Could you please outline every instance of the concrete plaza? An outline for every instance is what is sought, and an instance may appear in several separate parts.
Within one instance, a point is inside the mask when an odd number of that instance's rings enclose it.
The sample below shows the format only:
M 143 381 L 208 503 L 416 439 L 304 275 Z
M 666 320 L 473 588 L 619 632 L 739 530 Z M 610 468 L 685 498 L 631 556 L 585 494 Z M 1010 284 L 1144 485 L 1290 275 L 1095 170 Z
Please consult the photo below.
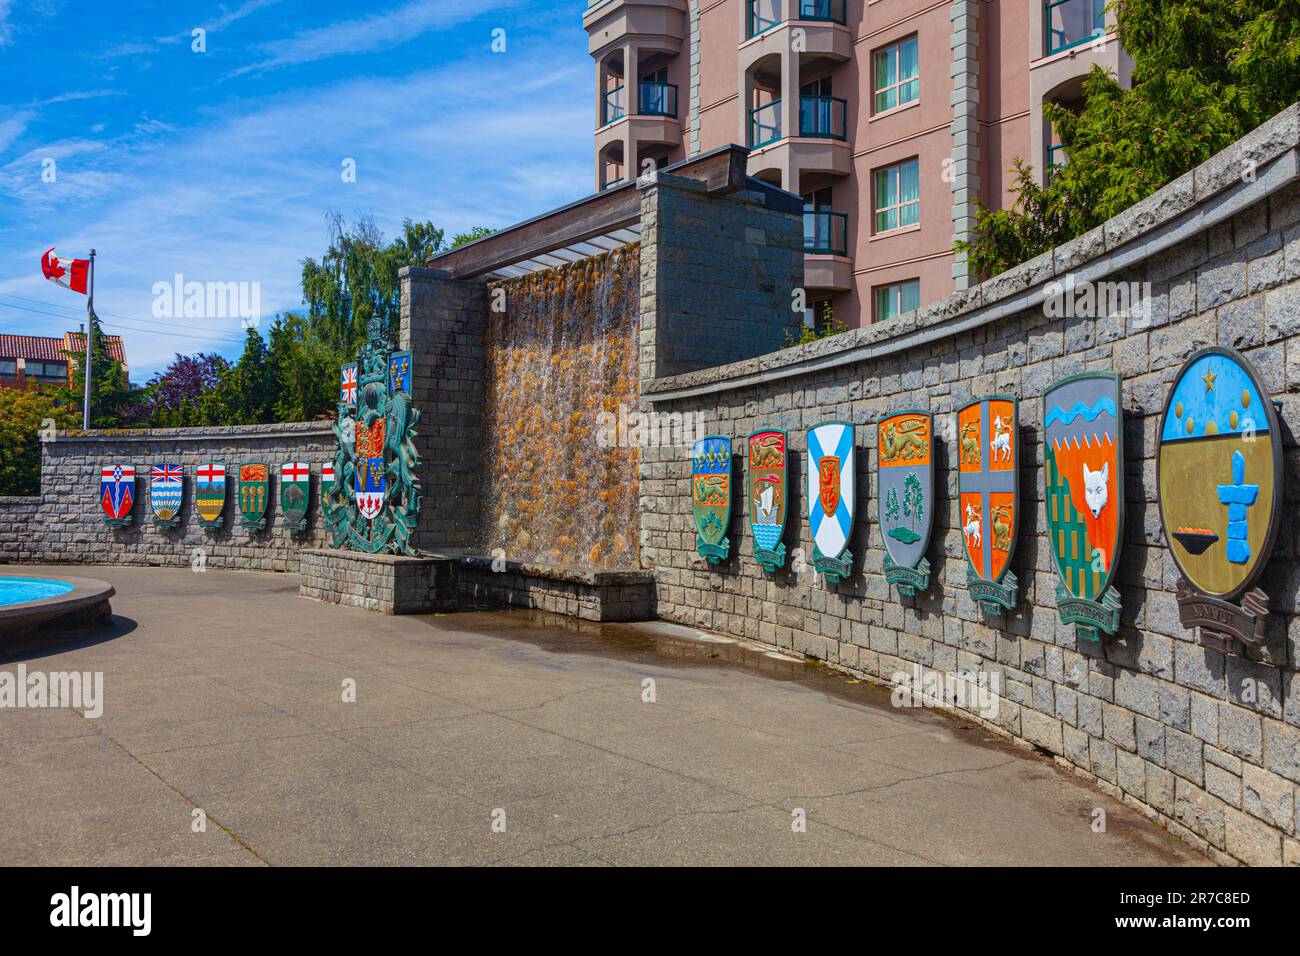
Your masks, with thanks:
M 295 575 L 155 568 L 10 566 L 5 573 L 96 576 L 117 587 L 112 630 L 46 634 L 0 649 L 0 671 L 102 671 L 104 714 L 94 720 L 69 709 L 0 709 L 0 773 L 7 794 L 0 815 L 0 862 L 7 864 L 481 864 L 1198 865 L 1207 861 L 1144 818 L 1042 758 L 940 713 L 892 708 L 886 691 L 806 663 L 669 625 L 585 625 L 520 610 L 393 618 L 304 600 Z M 1092 830 L 1096 807 L 1106 810 L 1105 833 Z M 196 807 L 207 816 L 206 832 L 192 830 Z M 806 832 L 791 827 L 796 808 L 806 813 Z M 343 701 L 347 680 L 355 681 L 356 702 Z M 653 680 L 654 702 L 644 701 L 647 678 Z

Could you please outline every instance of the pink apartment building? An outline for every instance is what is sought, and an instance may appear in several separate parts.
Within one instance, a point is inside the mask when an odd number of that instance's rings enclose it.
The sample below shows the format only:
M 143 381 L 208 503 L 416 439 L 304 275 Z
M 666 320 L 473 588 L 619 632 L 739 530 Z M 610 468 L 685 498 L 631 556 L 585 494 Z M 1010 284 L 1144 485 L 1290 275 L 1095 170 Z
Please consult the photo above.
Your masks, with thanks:
M 749 174 L 802 196 L 805 204 L 805 286 L 810 307 L 829 301 L 838 320 L 852 327 L 890 318 L 966 287 L 974 281 L 952 243 L 973 229 L 976 197 L 995 209 L 1012 202 L 1010 166 L 1017 156 L 1033 166 L 1039 178 L 1067 161 L 1041 111 L 1044 101 L 1077 102 L 1085 74 L 1097 63 L 1128 83 L 1133 64 L 1120 45 L 1104 0 L 591 0 L 583 18 L 595 64 L 596 189 L 616 188 L 651 168 L 669 165 L 728 143 L 749 147 Z

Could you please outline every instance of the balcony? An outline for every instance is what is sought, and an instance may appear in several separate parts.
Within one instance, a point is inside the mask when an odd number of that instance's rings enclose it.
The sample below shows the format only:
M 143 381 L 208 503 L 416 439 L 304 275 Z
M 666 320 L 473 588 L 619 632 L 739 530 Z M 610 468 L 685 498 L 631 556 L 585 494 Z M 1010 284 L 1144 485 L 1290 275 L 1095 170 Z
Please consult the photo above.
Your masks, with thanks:
M 847 256 L 847 214 L 834 212 L 829 210 L 804 211 L 804 255 L 820 255 Z
M 1049 55 L 1086 43 L 1105 33 L 1105 0 L 1050 0 L 1044 4 L 1044 20 L 1046 31 L 1046 50 Z
M 804 284 L 807 289 L 843 291 L 852 288 L 852 261 L 848 258 L 847 215 L 823 209 L 812 211 L 806 210 L 804 214 Z
M 780 107 L 782 100 L 776 99 L 766 104 L 750 111 L 750 148 L 756 150 L 782 139 Z
M 605 93 L 602 102 L 601 126 L 604 126 L 622 119 L 626 114 L 625 97 L 624 98 L 625 87 L 621 85 Z
M 798 136 L 806 138 L 831 139 L 841 141 L 846 140 L 846 99 L 828 96 L 802 95 L 800 99 Z M 750 111 L 750 149 L 758 150 L 782 139 L 781 100 L 777 99 Z
M 642 81 L 639 85 L 638 114 L 644 116 L 656 116 L 674 118 L 678 117 L 678 87 L 674 84 Z
M 846 21 L 845 0 L 748 0 L 746 19 L 747 27 L 746 37 L 752 38 L 772 30 L 787 20 L 834 23 L 844 25 Z M 789 10 L 789 16 L 782 16 L 785 9 Z
M 679 53 L 688 32 L 687 0 L 603 0 L 587 4 L 583 17 L 583 25 L 589 36 L 589 52 L 595 57 L 631 39 L 653 40 L 667 52 Z

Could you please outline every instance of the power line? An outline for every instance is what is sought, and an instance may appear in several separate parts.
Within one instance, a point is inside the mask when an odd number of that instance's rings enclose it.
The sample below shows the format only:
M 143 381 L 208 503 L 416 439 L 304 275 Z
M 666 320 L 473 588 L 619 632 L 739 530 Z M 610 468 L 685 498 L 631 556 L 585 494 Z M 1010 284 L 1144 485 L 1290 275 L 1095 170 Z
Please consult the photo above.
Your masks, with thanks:
M 175 329 L 175 323 L 131 315 L 127 315 L 96 309 L 96 315 L 102 319 L 107 316 L 122 320 L 159 326 L 164 328 Z M 71 314 L 80 316 L 82 310 L 72 307 L 55 304 L 6 292 L 0 295 L 6 297 L 58 309 L 67 309 Z M 12 308 L 21 308 L 16 305 Z
M 244 333 L 235 333 L 223 334 L 215 337 L 201 333 L 168 332 L 128 325 L 120 322 L 107 322 L 97 313 L 101 320 L 101 324 L 117 330 L 137 332 L 143 334 L 185 339 L 216 344 L 238 344 L 243 341 Z M 0 306 L 61 319 L 67 321 L 72 321 L 78 317 L 18 305 L 0 301 Z

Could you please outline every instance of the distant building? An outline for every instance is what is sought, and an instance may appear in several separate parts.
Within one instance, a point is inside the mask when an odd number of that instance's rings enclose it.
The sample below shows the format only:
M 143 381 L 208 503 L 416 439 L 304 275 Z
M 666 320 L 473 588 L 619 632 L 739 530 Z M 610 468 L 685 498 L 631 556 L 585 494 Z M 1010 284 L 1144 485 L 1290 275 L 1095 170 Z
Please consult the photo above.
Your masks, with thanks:
M 994 210 L 1009 207 L 1014 200 L 1011 164 L 1017 156 L 1032 165 L 1039 183 L 1068 162 L 1058 134 L 1044 118 L 1044 103 L 1082 105 L 1082 80 L 1095 65 L 1106 68 L 1128 87 L 1133 63 L 1118 41 L 1115 12 L 1101 0 L 591 0 L 582 16 L 594 62 L 596 189 L 616 188 L 643 173 L 734 142 L 749 147 L 748 174 L 804 197 L 805 285 L 810 306 L 830 301 L 836 318 L 851 327 L 884 321 L 965 288 L 976 279 L 952 241 L 973 236 L 978 199 Z
M 85 332 L 66 332 L 62 338 L 20 335 L 0 334 L 0 388 L 27 388 L 46 384 L 58 386 L 68 384 L 70 353 L 79 357 L 85 353 Z M 121 364 L 129 382 L 129 374 L 122 338 L 116 335 L 104 335 L 104 343 L 110 356 Z

